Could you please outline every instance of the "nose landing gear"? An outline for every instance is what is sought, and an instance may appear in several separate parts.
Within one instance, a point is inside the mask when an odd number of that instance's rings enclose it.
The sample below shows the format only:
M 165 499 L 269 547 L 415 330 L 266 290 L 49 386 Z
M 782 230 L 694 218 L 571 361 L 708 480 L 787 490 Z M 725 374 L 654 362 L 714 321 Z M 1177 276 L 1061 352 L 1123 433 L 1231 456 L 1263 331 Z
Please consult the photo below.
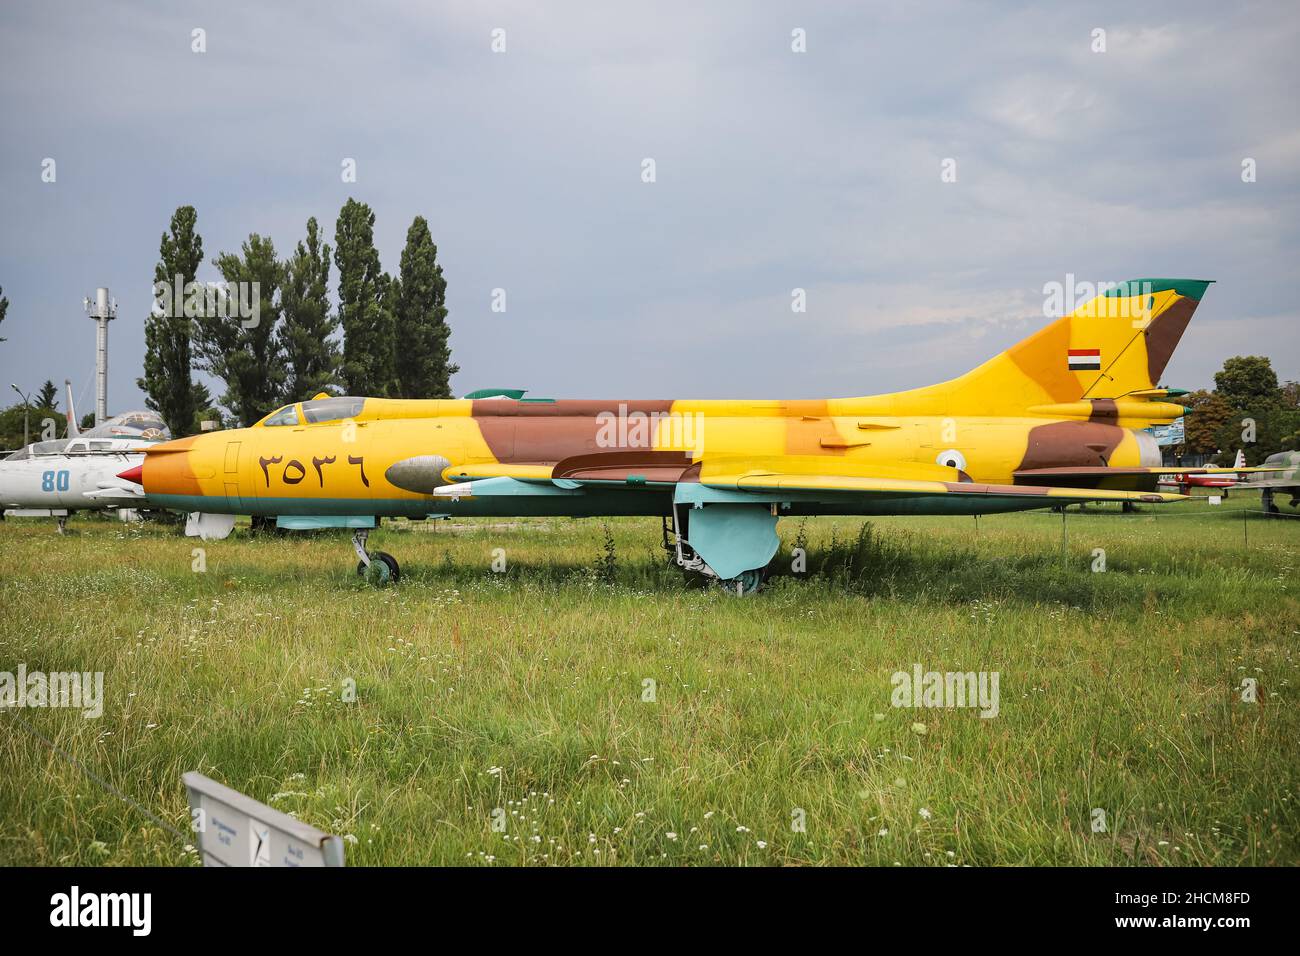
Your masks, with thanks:
M 397 560 L 391 555 L 382 551 L 368 552 L 366 548 L 369 529 L 357 529 L 353 537 L 353 546 L 360 559 L 357 568 L 357 574 L 376 586 L 381 587 L 398 583 L 400 579 L 400 570 Z

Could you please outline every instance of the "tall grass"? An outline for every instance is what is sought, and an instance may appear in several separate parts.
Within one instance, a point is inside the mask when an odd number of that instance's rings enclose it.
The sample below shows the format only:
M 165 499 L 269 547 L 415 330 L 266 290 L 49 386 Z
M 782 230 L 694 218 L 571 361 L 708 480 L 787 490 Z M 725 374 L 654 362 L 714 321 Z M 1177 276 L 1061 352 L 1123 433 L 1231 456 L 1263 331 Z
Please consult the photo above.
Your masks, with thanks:
M 371 541 L 403 562 L 400 586 L 378 591 L 359 581 L 346 535 L 247 536 L 203 544 L 168 529 L 78 518 L 61 538 L 43 521 L 0 524 L 0 669 L 104 671 L 106 706 L 101 720 L 53 709 L 0 714 L 0 864 L 192 864 L 186 843 L 108 793 L 17 725 L 17 715 L 108 782 L 183 830 L 188 819 L 180 773 L 195 769 L 346 838 L 350 864 L 1300 864 L 1300 724 L 1293 701 L 1300 622 L 1296 598 L 1300 521 L 1248 518 L 1248 547 L 1239 511 L 1068 514 L 1065 548 L 1056 514 L 970 518 L 786 521 L 773 577 L 762 594 L 743 600 L 688 581 L 666 561 L 656 522 L 641 519 L 484 521 L 384 527 Z M 891 675 L 917 665 L 936 671 L 998 671 L 1000 715 L 982 720 L 974 710 L 893 708 Z M 1242 678 L 1258 681 L 1258 703 L 1242 701 Z M 808 550 L 807 570 L 793 574 L 792 548 Z M 491 571 L 495 548 L 505 549 L 505 572 Z M 1105 549 L 1106 572 L 1093 573 L 1096 548 Z M 205 549 L 206 571 L 192 571 L 197 546 Z

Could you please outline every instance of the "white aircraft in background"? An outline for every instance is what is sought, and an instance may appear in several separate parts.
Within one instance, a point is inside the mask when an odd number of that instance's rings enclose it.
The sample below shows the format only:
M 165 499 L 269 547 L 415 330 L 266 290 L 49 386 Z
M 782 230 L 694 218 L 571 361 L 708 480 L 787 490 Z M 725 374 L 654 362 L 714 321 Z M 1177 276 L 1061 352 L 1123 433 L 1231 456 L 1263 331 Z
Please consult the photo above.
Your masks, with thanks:
M 0 461 L 0 505 L 6 517 L 58 517 L 59 532 L 63 532 L 69 515 L 80 510 L 136 509 L 146 502 L 139 485 L 117 478 L 118 473 L 142 463 L 144 449 L 171 436 L 155 412 L 135 411 L 118 415 L 82 433 L 77 425 L 70 383 L 64 382 L 68 387 L 67 438 L 33 442 Z M 118 512 L 124 521 L 135 516 Z

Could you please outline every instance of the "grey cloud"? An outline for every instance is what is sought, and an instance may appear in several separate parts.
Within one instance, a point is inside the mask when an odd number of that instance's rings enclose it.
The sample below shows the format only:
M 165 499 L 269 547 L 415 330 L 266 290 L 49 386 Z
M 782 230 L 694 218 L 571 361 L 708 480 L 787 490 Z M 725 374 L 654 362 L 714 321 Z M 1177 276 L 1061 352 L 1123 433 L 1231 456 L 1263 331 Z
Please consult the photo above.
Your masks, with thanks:
M 122 305 L 112 333 L 112 406 L 134 406 L 157 242 L 175 205 L 194 203 L 209 259 L 258 230 L 287 252 L 313 214 L 328 228 L 348 194 L 373 204 L 383 265 L 393 271 L 412 215 L 429 217 L 448 281 L 458 389 L 510 384 L 550 395 L 755 396 L 849 395 L 919 385 L 968 369 L 1040 324 L 1043 283 L 1184 274 L 1218 279 L 1167 373 L 1172 384 L 1203 386 L 1226 354 L 1269 353 L 1282 377 L 1300 377 L 1300 346 L 1290 280 L 1300 243 L 1300 109 L 1293 63 L 1300 23 L 1294 4 L 1098 4 L 1086 10 L 1006 4 L 767 4 L 475 3 L 127 4 L 55 2 L 0 10 L 1 103 L 7 131 L 0 141 L 0 281 L 12 303 L 0 347 L 0 381 L 86 380 L 93 361 L 92 325 L 80 312 L 80 297 L 107 283 Z M 509 290 L 509 313 L 492 314 L 488 297 L 495 286 Z M 791 288 L 808 289 L 809 313 L 790 313 Z M 58 159 L 58 184 L 39 182 L 43 156 Z M 957 158 L 958 183 L 939 183 L 941 158 Z M 359 183 L 339 182 L 341 158 L 358 160 Z M 489 30 L 507 29 L 508 53 L 490 54 Z M 789 52 L 790 30 L 808 30 L 808 54 Z M 208 53 L 189 52 L 190 29 L 207 29 Z M 644 156 L 657 159 L 658 183 L 638 181 Z M 1092 28 L 1107 29 L 1108 53 L 1089 52 Z M 1241 183 L 1240 161 L 1258 159 L 1259 182 Z

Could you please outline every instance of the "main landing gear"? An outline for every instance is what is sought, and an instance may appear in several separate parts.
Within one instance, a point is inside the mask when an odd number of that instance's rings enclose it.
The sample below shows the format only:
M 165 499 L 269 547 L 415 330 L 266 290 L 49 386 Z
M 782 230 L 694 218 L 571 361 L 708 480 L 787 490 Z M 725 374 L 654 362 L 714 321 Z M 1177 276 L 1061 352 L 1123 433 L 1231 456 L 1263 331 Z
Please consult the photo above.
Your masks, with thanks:
M 368 552 L 365 547 L 370 529 L 357 529 L 353 537 L 353 546 L 360 559 L 357 568 L 357 574 L 376 586 L 383 587 L 400 581 L 400 569 L 398 563 L 394 557 L 383 551 Z
M 734 578 L 718 581 L 719 585 L 730 594 L 741 597 L 749 596 L 757 592 L 768 576 L 768 567 L 748 570 L 742 572 Z
M 731 596 L 745 597 L 756 593 L 767 577 L 769 562 L 779 543 L 772 531 L 777 517 L 760 506 L 743 506 L 736 508 L 712 506 L 701 511 L 674 503 L 672 517 L 665 517 L 663 524 L 663 544 L 671 562 L 687 573 L 699 575 L 714 582 Z M 700 549 L 713 556 L 713 562 L 726 569 L 722 574 L 701 555 Z M 695 536 L 699 547 L 693 546 L 687 535 L 690 524 L 695 524 Z M 762 565 L 744 569 L 746 562 L 761 560 Z M 769 536 L 773 539 L 771 545 L 761 540 Z

